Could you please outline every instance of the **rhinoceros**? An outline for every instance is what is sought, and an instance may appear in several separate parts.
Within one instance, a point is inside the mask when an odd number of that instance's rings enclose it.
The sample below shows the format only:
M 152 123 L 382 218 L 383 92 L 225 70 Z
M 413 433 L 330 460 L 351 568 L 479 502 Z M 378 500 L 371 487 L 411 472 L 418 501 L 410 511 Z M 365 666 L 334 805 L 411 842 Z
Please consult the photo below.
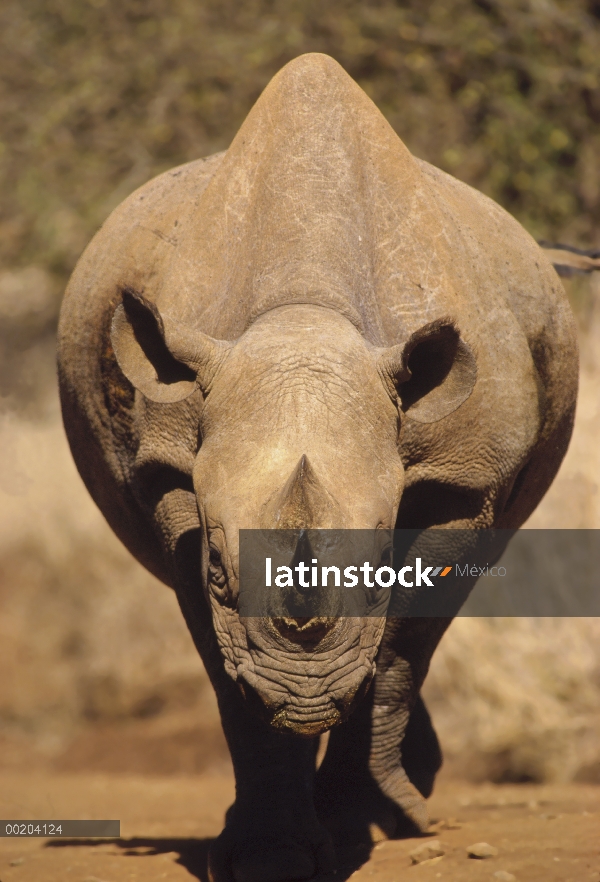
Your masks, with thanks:
M 570 439 L 576 395 L 577 351 L 574 324 L 560 281 L 538 245 L 513 218 L 488 198 L 411 154 L 369 98 L 331 57 L 311 53 L 292 60 L 269 82 L 227 151 L 167 171 L 133 193 L 113 212 L 82 255 L 65 294 L 59 329 L 59 378 L 65 426 L 76 464 L 92 496 L 119 538 L 144 566 L 174 590 L 216 693 L 236 778 L 236 798 L 209 856 L 209 874 L 215 882 L 268 882 L 309 878 L 334 868 L 333 840 L 359 841 L 374 823 L 392 837 L 407 826 L 428 829 L 426 801 L 442 758 L 420 691 L 430 659 L 451 617 L 288 617 L 283 624 L 267 617 L 243 620 L 238 609 L 240 529 L 518 528 L 532 512 L 552 482 Z M 317 772 L 315 744 L 330 729 L 328 748 Z

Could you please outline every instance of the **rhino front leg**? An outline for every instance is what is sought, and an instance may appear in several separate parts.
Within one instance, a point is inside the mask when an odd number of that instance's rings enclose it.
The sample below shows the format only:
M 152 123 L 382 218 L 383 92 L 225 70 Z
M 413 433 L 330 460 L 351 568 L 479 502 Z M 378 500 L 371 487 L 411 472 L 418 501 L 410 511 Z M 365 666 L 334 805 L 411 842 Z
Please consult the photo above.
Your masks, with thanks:
M 309 879 L 319 873 L 329 873 L 335 869 L 335 858 L 330 835 L 318 820 L 313 801 L 315 750 L 313 741 L 300 738 L 290 733 L 278 732 L 248 712 L 234 687 L 218 694 L 223 726 L 232 756 L 236 780 L 236 801 L 227 813 L 225 829 L 212 845 L 209 854 L 209 876 L 212 882 L 278 882 Z
M 198 595 L 198 586 L 201 582 L 197 550 L 202 539 L 198 531 L 191 531 L 179 538 L 175 550 L 174 561 L 178 600 L 217 697 L 223 729 L 229 746 L 236 780 L 236 800 L 227 812 L 225 828 L 209 849 L 209 877 L 212 882 L 279 882 L 308 879 L 318 872 L 329 873 L 335 865 L 333 846 L 328 832 L 318 821 L 313 800 L 315 757 L 315 741 L 275 730 L 250 711 L 238 687 L 225 670 L 209 607 Z
M 431 793 L 435 776 L 441 765 L 441 751 L 427 711 L 419 693 L 434 650 L 448 624 L 448 619 L 411 619 L 389 620 L 379 654 L 377 674 L 368 698 L 342 727 L 332 731 L 326 755 L 317 775 L 316 802 L 319 815 L 342 848 L 352 843 L 372 841 L 373 824 L 389 837 L 427 830 L 429 824 L 426 799 Z
M 410 715 L 401 746 L 402 764 L 410 781 L 424 798 L 428 798 L 432 793 L 436 774 L 440 770 L 443 760 L 441 748 L 427 708 L 420 694 Z

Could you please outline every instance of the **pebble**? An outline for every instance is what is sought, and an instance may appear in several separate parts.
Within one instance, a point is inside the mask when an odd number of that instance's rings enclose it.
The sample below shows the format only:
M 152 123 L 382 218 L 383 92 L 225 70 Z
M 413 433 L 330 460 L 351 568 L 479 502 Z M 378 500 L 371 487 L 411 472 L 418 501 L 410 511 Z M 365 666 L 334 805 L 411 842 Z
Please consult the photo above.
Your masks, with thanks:
M 479 842 L 467 847 L 467 853 L 470 858 L 485 859 L 498 855 L 498 849 L 485 842 Z
M 9 865 L 12 866 L 19 866 L 24 863 L 24 858 L 22 857 L 18 857 L 20 858 L 16 858 L 9 861 Z
M 503 870 L 498 870 L 493 874 L 493 878 L 502 882 L 516 882 L 516 877 L 511 873 L 507 871 Z
M 384 831 L 376 824 L 373 823 L 369 825 L 369 833 L 373 844 L 376 845 L 382 844 L 383 842 L 388 841 L 388 837 Z
M 432 823 L 429 829 L 431 832 L 435 832 L 443 830 L 457 830 L 462 828 L 462 824 L 456 820 L 456 818 L 450 817 L 447 819 L 442 819 Z
M 413 864 L 418 864 L 435 858 L 442 857 L 446 852 L 445 846 L 437 839 L 432 839 L 410 852 L 409 856 Z

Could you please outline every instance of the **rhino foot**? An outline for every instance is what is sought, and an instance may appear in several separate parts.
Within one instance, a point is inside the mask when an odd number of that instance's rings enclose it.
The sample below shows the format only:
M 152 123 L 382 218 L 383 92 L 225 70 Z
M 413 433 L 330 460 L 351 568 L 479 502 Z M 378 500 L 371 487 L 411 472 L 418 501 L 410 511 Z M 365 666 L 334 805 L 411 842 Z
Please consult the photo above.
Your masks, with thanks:
M 318 800 L 319 818 L 329 831 L 340 855 L 345 859 L 355 852 L 362 852 L 365 848 L 383 839 L 400 838 L 417 835 L 427 831 L 429 824 L 427 802 L 414 786 L 400 775 L 395 781 L 392 775 L 383 787 L 372 780 L 357 788 L 351 796 L 348 792 L 338 799 L 329 794 L 329 798 Z
M 405 715 L 399 714 L 383 732 L 389 737 L 382 747 L 394 749 L 382 749 L 380 733 L 372 730 L 373 710 L 368 705 L 356 711 L 344 726 L 331 732 L 326 754 L 316 776 L 315 805 L 319 819 L 329 830 L 340 854 L 346 854 L 349 848 L 360 846 L 363 850 L 382 838 L 400 838 L 426 832 L 429 825 L 426 797 L 431 793 L 436 773 L 441 764 L 441 753 L 428 713 L 419 697 L 407 727 Z M 402 758 L 398 748 L 402 743 Z
M 384 781 L 379 783 L 382 793 L 382 800 L 387 803 L 394 817 L 394 829 L 391 835 L 396 837 L 427 832 L 429 825 L 429 814 L 426 800 L 423 796 L 407 777 L 404 769 L 400 767 Z M 383 831 L 387 832 L 383 826 Z
M 330 837 L 325 829 L 320 827 L 304 832 L 295 825 L 293 832 L 274 835 L 272 825 L 262 823 L 261 830 L 237 829 L 235 824 L 228 825 L 209 849 L 208 872 L 210 882 L 292 882 L 312 879 L 316 876 L 332 873 L 336 867 L 335 855 Z

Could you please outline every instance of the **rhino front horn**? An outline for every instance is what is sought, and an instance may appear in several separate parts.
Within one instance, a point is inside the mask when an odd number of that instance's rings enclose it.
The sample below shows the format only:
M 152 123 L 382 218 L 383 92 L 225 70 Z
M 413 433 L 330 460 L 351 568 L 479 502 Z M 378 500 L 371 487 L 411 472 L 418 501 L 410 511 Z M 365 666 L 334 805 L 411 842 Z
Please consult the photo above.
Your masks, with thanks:
M 216 371 L 233 344 L 216 340 L 198 331 L 187 328 L 170 318 L 165 323 L 155 304 L 130 287 L 122 290 L 122 302 L 115 310 L 112 322 L 110 337 L 113 350 L 120 368 L 132 385 L 152 401 L 166 403 L 179 401 L 189 396 L 199 386 L 206 395 Z
M 274 509 L 274 519 L 277 527 L 281 529 L 296 529 L 321 528 L 332 520 L 337 510 L 337 506 L 334 499 L 327 491 L 320 481 L 305 454 L 303 454 L 277 498 Z

